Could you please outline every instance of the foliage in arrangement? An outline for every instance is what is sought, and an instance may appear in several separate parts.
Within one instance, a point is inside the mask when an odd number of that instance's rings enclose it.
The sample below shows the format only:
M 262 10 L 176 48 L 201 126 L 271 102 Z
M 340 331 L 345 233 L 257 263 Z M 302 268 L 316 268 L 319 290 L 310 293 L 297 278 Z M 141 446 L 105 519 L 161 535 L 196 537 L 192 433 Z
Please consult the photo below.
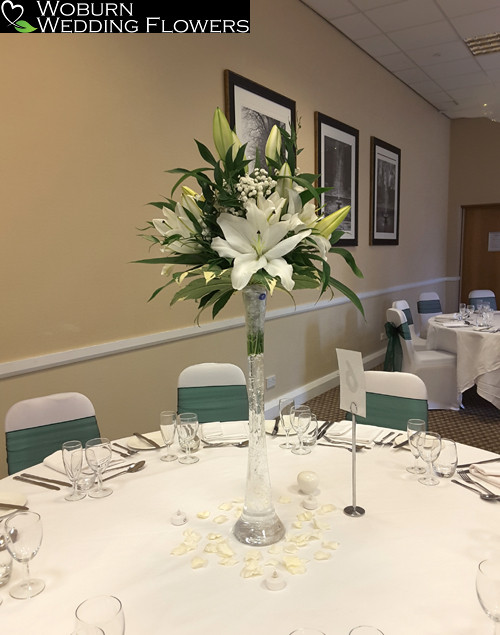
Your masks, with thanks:
M 142 235 L 165 255 L 136 262 L 163 265 L 162 274 L 169 279 L 151 295 L 151 299 L 174 282 L 178 287 L 170 304 L 189 298 L 198 304 L 197 322 L 203 310 L 211 307 L 213 318 L 219 313 L 234 293 L 251 284 L 263 285 L 271 293 L 277 288 L 289 293 L 295 289 L 319 289 L 320 297 L 327 291 L 341 291 L 363 314 L 363 308 L 357 295 L 343 283 L 332 277 L 327 255 L 334 252 L 343 258 L 356 276 L 363 277 L 350 252 L 334 245 L 344 233 L 337 229 L 349 211 L 350 205 L 324 216 L 319 206 L 321 193 L 330 189 L 313 186 L 319 175 L 301 174 L 296 165 L 297 156 L 296 133 L 274 126 L 267 140 L 263 167 L 256 156 L 255 169 L 249 171 L 250 160 L 245 157 L 245 145 L 240 142 L 221 110 L 217 107 L 213 120 L 213 138 L 218 158 L 203 144 L 195 140 L 201 157 L 208 165 L 191 170 L 176 168 L 167 172 L 181 175 L 172 189 L 171 196 L 180 189 L 180 201 L 170 198 L 150 204 L 162 211 L 164 217 L 152 219 Z M 183 183 L 189 178 L 197 180 L 199 193 Z

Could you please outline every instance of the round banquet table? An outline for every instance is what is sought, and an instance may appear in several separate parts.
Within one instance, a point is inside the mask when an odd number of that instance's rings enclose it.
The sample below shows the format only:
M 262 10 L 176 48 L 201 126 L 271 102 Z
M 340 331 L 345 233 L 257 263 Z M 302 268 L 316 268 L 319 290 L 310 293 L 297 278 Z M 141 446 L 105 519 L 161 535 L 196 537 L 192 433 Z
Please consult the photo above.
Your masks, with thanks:
M 362 517 L 349 517 L 342 510 L 352 503 L 352 455 L 347 449 L 317 445 L 310 455 L 298 456 L 278 447 L 282 438 L 267 436 L 268 455 L 275 507 L 287 530 L 287 539 L 273 547 L 252 548 L 239 543 L 230 535 L 245 488 L 247 450 L 234 447 L 199 449 L 199 463 L 189 465 L 161 462 L 162 449 L 141 452 L 147 467 L 135 474 L 127 474 L 108 482 L 114 491 L 108 498 L 65 502 L 64 491 L 51 491 L 7 477 L 0 482 L 0 491 L 24 493 L 30 508 L 42 515 L 44 534 L 41 549 L 32 562 L 32 574 L 45 580 L 47 588 L 32 600 L 15 600 L 8 595 L 8 585 L 1 588 L 0 624 L 3 634 L 70 635 L 76 606 L 83 600 L 97 594 L 117 595 L 124 605 L 127 635 L 193 634 L 244 635 L 264 634 L 287 635 L 299 627 L 316 627 L 328 635 L 345 635 L 357 624 L 375 624 L 386 635 L 470 635 L 489 634 L 493 628 L 475 596 L 476 564 L 500 548 L 499 504 L 483 502 L 477 495 L 444 479 L 435 487 L 424 486 L 404 469 L 413 461 L 409 450 L 378 446 L 356 453 L 356 503 L 366 510 Z M 304 470 L 314 470 L 319 477 L 318 508 L 304 521 L 303 495 L 297 489 L 297 474 Z M 458 445 L 459 464 L 491 458 L 496 455 L 473 447 Z M 221 564 L 216 555 L 204 549 L 218 540 L 234 551 L 233 565 Z M 276 567 L 286 580 L 284 590 L 269 590 L 264 582 Z M 42 464 L 27 471 L 52 478 L 64 478 Z M 305 565 L 304 572 L 280 566 L 286 555 Z M 177 548 L 195 537 L 196 549 L 183 555 L 174 555 Z M 179 509 L 186 513 L 189 522 L 179 527 L 170 520 Z M 21 567 L 15 563 L 9 586 L 21 578 Z M 249 564 L 257 562 L 264 574 L 245 577 L 244 572 L 259 570 Z M 192 568 L 193 557 L 206 559 L 206 567 Z M 357 425 L 358 439 L 365 426 Z
M 462 393 L 476 384 L 478 394 L 500 409 L 500 330 L 495 332 L 500 326 L 500 312 L 496 311 L 493 316 L 492 332 L 478 330 L 478 328 L 453 319 L 453 315 L 445 316 L 436 316 L 430 319 L 428 325 L 427 348 L 443 350 L 457 354 L 457 381 L 458 389 Z

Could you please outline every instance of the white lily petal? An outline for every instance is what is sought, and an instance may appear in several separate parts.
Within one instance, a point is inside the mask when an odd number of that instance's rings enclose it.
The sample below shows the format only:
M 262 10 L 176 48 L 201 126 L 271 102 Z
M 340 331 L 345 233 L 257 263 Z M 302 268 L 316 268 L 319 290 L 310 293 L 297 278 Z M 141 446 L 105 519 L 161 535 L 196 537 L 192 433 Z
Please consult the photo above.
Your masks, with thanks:
M 271 276 L 280 278 L 283 285 L 288 291 L 292 290 L 294 286 L 294 282 L 292 279 L 293 267 L 289 264 L 282 258 L 277 258 L 269 262 L 264 268 Z
M 288 238 L 283 240 L 270 249 L 266 253 L 266 257 L 269 259 L 273 259 L 285 255 L 294 249 L 298 243 L 304 239 L 311 234 L 311 230 L 306 230 Z
M 231 280 L 233 288 L 237 290 L 243 289 L 248 283 L 252 275 L 261 269 L 266 263 L 266 260 L 263 256 L 256 261 L 254 256 L 249 254 L 250 255 L 242 255 L 235 258 L 231 275 Z

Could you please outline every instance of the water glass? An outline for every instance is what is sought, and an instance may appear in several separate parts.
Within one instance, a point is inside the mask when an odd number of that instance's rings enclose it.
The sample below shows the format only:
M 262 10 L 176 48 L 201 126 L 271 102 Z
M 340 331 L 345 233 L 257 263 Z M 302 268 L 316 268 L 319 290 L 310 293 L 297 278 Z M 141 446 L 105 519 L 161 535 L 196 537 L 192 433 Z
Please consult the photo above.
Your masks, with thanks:
M 426 431 L 426 424 L 424 420 L 420 419 L 409 419 L 407 423 L 407 436 L 411 452 L 414 458 L 413 465 L 407 467 L 406 470 L 413 474 L 422 474 L 426 471 L 424 467 L 419 464 L 420 453 L 417 444 L 418 433 Z
M 280 443 L 280 447 L 284 449 L 292 449 L 294 445 L 289 439 L 289 435 L 291 428 L 291 410 L 295 405 L 294 398 L 284 398 L 279 400 L 279 412 L 280 422 L 281 426 L 285 432 L 286 437 L 284 442 Z
M 495 556 L 479 563 L 476 576 L 476 590 L 480 605 L 486 614 L 494 623 L 494 635 L 500 635 L 500 556 Z
M 63 498 L 68 501 L 74 501 L 81 500 L 86 495 L 77 489 L 77 483 L 82 469 L 83 459 L 83 452 L 82 443 L 78 440 L 64 442 L 62 445 L 62 454 L 63 462 L 66 473 L 73 486 L 72 491 Z
M 460 303 L 459 306 L 459 311 L 460 319 L 463 321 L 465 321 L 467 317 L 467 304 L 465 303 Z
M 191 454 L 191 446 L 198 430 L 199 423 L 197 414 L 193 413 L 182 413 L 178 415 L 177 422 L 177 430 L 179 443 L 184 453 L 184 455 L 179 458 L 179 463 L 186 464 L 191 464 L 199 461 L 199 457 L 195 456 Z
M 11 575 L 12 567 L 12 557 L 10 553 L 7 548 L 6 542 L 5 538 L 0 531 L 0 586 L 5 585 L 9 580 Z
M 361 625 L 350 630 L 349 635 L 384 635 L 382 631 L 376 627 Z
M 309 428 L 305 432 L 303 436 L 303 445 L 312 449 L 316 445 L 318 433 L 318 423 L 316 415 L 312 414 L 311 415 Z
M 439 480 L 433 475 L 432 466 L 433 462 L 437 459 L 441 450 L 441 439 L 440 434 L 428 432 L 419 432 L 417 436 L 417 442 L 421 458 L 427 463 L 427 474 L 418 479 L 420 483 L 429 486 L 439 485 Z
M 300 455 L 309 454 L 311 451 L 310 447 L 305 447 L 303 441 L 304 434 L 308 429 L 311 424 L 311 411 L 308 406 L 300 405 L 302 406 L 292 407 L 290 412 L 291 414 L 291 424 L 297 435 L 299 443 L 292 448 L 292 453 Z
M 89 497 L 98 498 L 105 497 L 111 494 L 113 490 L 109 487 L 103 487 L 102 482 L 102 474 L 107 468 L 111 460 L 112 452 L 109 439 L 105 438 L 95 438 L 86 442 L 85 449 L 86 460 L 89 466 L 94 472 L 97 478 L 97 483 L 95 487 L 88 491 Z
M 177 414 L 173 411 L 162 411 L 160 414 L 160 428 L 163 440 L 167 448 L 167 454 L 163 455 L 159 458 L 163 461 L 169 462 L 177 460 L 177 454 L 169 453 L 168 451 L 174 440 L 175 436 Z
M 94 634 L 96 627 L 101 628 L 106 635 L 123 635 L 125 632 L 125 620 L 124 613 L 121 601 L 114 596 L 101 595 L 86 600 L 77 607 L 75 614 L 76 620 L 76 633 Z
M 38 552 L 41 545 L 42 537 L 42 525 L 40 515 L 34 512 L 28 511 L 23 512 L 18 512 L 8 517 L 5 521 L 5 531 L 4 535 L 7 547 L 12 557 L 18 562 L 24 565 L 25 569 L 24 579 L 9 590 L 10 595 L 16 599 L 27 599 L 36 596 L 44 590 L 46 584 L 40 579 L 36 579 L 31 577 L 29 564 Z
M 442 438 L 441 441 L 441 450 L 438 457 L 433 464 L 434 473 L 441 478 L 451 478 L 455 473 L 458 461 L 458 458 L 456 444 L 453 440 Z

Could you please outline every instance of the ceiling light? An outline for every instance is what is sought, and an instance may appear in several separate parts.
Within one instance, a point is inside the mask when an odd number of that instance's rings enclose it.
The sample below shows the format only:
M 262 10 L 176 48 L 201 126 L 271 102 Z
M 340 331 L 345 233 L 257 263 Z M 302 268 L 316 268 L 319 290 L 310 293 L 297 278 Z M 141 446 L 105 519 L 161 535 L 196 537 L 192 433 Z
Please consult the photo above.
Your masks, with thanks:
M 481 36 L 477 36 L 465 39 L 465 42 L 473 55 L 481 55 L 500 51 L 500 32 L 490 34 Z

